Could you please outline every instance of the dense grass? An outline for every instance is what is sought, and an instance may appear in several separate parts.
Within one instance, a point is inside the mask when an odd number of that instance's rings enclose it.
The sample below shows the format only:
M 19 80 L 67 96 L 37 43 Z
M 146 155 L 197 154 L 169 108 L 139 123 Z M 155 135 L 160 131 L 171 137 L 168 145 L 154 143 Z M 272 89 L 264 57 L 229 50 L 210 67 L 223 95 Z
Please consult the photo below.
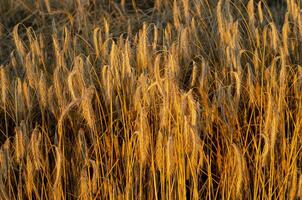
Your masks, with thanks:
M 273 3 L 259 0 L 157 0 L 153 1 L 103 0 L 0 0 L 0 199 L 7 199 L 296 199 L 302 196 L 301 152 L 302 134 L 302 18 L 299 0 L 277 1 Z

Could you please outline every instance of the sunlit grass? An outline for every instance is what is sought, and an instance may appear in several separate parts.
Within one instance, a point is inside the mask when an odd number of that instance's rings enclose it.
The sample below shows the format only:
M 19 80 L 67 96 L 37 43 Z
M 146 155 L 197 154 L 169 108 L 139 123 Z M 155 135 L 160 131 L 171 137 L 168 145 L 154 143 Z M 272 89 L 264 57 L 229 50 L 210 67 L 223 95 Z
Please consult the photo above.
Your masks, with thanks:
M 225 0 L 163 0 L 148 1 L 78 0 L 2 0 L 0 7 L 0 145 L 0 199 L 296 199 L 302 196 L 301 152 L 302 116 L 302 20 L 300 1 L 290 0 L 268 5 L 265 1 Z

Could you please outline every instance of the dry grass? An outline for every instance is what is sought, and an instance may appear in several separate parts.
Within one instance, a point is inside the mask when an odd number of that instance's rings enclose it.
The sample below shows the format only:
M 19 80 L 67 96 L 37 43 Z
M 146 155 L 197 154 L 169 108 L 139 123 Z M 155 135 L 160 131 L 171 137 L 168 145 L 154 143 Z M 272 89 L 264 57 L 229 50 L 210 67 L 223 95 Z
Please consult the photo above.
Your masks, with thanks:
M 0 7 L 0 199 L 295 199 L 302 198 L 302 161 L 301 156 L 302 137 L 302 18 L 300 0 L 279 1 L 273 4 L 264 0 L 156 0 L 152 1 L 96 0 L 2 0 Z

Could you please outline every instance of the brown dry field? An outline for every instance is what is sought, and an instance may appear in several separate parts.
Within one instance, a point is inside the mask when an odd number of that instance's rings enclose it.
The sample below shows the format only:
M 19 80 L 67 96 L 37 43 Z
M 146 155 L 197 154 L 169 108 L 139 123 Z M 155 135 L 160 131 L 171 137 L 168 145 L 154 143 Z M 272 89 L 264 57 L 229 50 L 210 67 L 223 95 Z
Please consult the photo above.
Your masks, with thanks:
M 293 200 L 302 198 L 302 13 L 300 0 L 51 0 L 0 0 L 0 199 L 55 199 L 118 199 L 170 199 L 288 199 Z

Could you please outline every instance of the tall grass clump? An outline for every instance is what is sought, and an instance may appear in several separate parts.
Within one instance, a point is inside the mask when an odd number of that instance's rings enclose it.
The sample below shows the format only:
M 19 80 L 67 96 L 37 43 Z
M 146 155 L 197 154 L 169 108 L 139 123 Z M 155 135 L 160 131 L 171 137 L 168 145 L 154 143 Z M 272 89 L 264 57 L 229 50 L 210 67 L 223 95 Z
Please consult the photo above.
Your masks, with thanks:
M 302 150 L 302 25 L 301 0 L 268 1 L 264 0 L 131 0 L 2 0 L 0 4 L 0 199 L 297 199 L 302 198 Z

